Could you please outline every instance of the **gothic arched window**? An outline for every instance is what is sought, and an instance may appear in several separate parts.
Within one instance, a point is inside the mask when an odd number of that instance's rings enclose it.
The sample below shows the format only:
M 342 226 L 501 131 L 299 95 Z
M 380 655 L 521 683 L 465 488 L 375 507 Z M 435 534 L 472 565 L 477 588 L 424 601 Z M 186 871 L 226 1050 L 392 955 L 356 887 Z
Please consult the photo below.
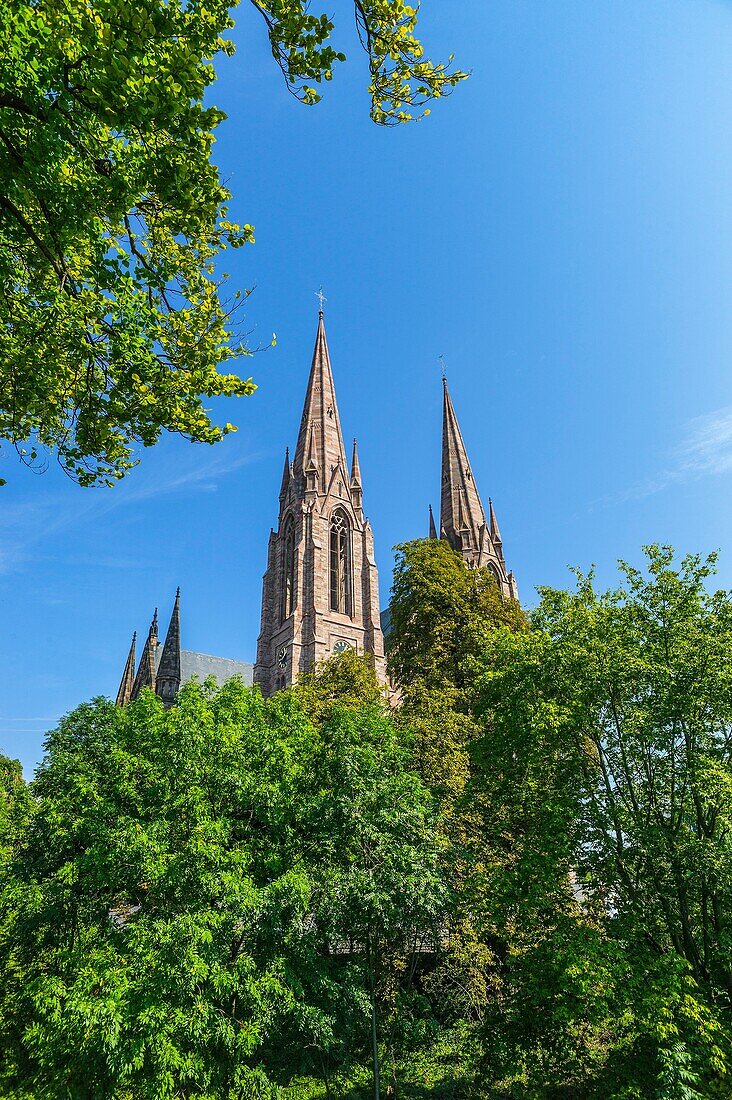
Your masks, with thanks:
M 352 572 L 351 529 L 347 515 L 341 508 L 333 513 L 330 528 L 330 607 L 332 611 L 351 616 L 352 612 Z
M 292 613 L 295 603 L 295 542 L 294 523 L 291 516 L 286 522 L 283 543 L 281 602 L 281 620 L 283 621 Z
M 501 590 L 501 580 L 500 575 L 498 569 L 493 562 L 488 562 L 488 568 L 490 572 L 497 587 Z

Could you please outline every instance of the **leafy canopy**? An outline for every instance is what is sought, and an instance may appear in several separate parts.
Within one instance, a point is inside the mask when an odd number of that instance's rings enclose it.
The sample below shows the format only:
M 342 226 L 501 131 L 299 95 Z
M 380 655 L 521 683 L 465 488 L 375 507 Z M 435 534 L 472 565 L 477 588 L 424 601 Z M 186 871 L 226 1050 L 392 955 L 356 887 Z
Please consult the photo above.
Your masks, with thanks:
M 356 709 L 364 705 L 380 706 L 386 703 L 385 687 L 379 683 L 368 655 L 359 655 L 350 649 L 342 654 L 332 656 L 318 665 L 315 669 L 300 675 L 293 690 L 298 701 L 312 718 L 319 721 L 335 707 Z
M 416 34 L 419 5 L 410 5 L 401 0 L 354 0 L 353 4 L 360 41 L 368 56 L 370 76 L 371 118 L 379 124 L 393 125 L 429 115 L 426 103 L 449 94 L 467 74 L 454 67 L 452 54 L 445 62 L 434 62 L 425 56 L 424 49 Z M 282 70 L 290 90 L 305 103 L 319 102 L 320 96 L 308 81 L 320 82 L 332 80 L 334 63 L 345 60 L 345 55 L 334 50 L 328 41 L 335 27 L 330 17 L 310 15 L 308 4 L 302 0 L 252 0 L 267 22 L 273 54 Z
M 414 735 L 421 774 L 432 790 L 449 801 L 463 789 L 469 770 L 467 745 L 477 729 L 471 712 L 474 689 L 474 660 L 491 648 L 496 633 L 505 630 L 525 630 L 528 623 L 517 602 L 504 600 L 489 569 L 470 570 L 445 540 L 425 539 L 398 545 L 390 606 L 390 626 L 386 641 L 388 672 L 400 689 L 402 719 Z
M 22 837 L 31 811 L 31 801 L 28 788 L 23 778 L 22 769 L 19 761 L 10 759 L 0 753 L 0 869 L 12 853 L 15 847 Z
M 356 1095 L 358 1090 L 391 1095 L 476 1095 L 613 1100 L 662 1096 L 682 1100 L 728 1097 L 732 1044 L 730 976 L 731 869 L 732 594 L 708 590 L 714 559 L 676 562 L 669 548 L 650 547 L 643 570 L 625 566 L 617 591 L 597 592 L 592 576 L 579 576 L 575 591 L 544 590 L 530 623 L 435 540 L 403 547 L 389 643 L 406 673 L 400 708 L 391 711 L 366 660 L 345 653 L 269 701 L 242 685 L 186 686 L 170 712 L 148 691 L 123 711 L 102 700 L 79 708 L 49 736 L 47 757 L 29 793 L 12 761 L 0 767 L 0 1095 L 20 1098 L 243 1097 Z
M 530 633 L 504 633 L 479 666 L 476 705 L 483 732 L 473 745 L 474 772 L 465 797 L 481 824 L 470 855 L 467 902 L 484 937 L 499 948 L 501 997 L 485 1017 L 486 1050 L 491 1074 L 511 1073 L 530 1087 L 576 1088 L 588 1096 L 668 1095 L 684 1097 L 726 1095 L 731 1045 L 730 923 L 732 916 L 730 829 L 732 822 L 732 595 L 706 590 L 715 560 L 689 556 L 676 566 L 671 548 L 651 546 L 643 571 L 622 563 L 623 583 L 616 591 L 596 592 L 592 577 L 579 574 L 576 592 L 543 589 Z
M 464 702 L 472 692 L 471 658 L 483 651 L 497 628 L 526 629 L 526 620 L 517 602 L 503 598 L 489 569 L 469 569 L 445 540 L 425 539 L 397 545 L 390 611 L 390 629 L 387 646 L 389 671 L 403 690 L 409 692 L 421 685 L 426 688 L 455 688 Z
M 137 446 L 152 446 L 165 430 L 197 442 L 216 443 L 233 427 L 214 423 L 205 402 L 215 397 L 251 395 L 256 386 L 233 371 L 235 360 L 250 353 L 234 320 L 242 292 L 225 293 L 226 276 L 215 273 L 221 252 L 254 241 L 252 226 L 230 222 L 226 208 L 231 198 L 211 157 L 216 128 L 225 116 L 214 106 L 203 106 L 204 91 L 215 81 L 214 58 L 234 51 L 224 34 L 232 25 L 229 0 L 101 0 L 93 5 L 84 0 L 0 0 L 0 440 L 9 443 L 30 466 L 50 452 L 81 485 L 111 484 L 134 465 Z M 463 75 L 426 59 L 415 35 L 416 11 L 399 0 L 358 0 L 355 11 L 371 69 L 372 118 L 381 123 L 404 121 L 430 99 L 446 94 Z M 304 0 L 251 0 L 266 20 L 272 50 L 294 94 L 308 104 L 319 98 L 309 81 L 329 80 L 342 55 L 327 44 L 334 24 L 325 16 L 312 16 Z
M 236 1100 L 271 1096 L 296 1073 L 369 1057 L 373 1006 L 384 1000 L 386 961 L 408 951 L 415 926 L 428 928 L 442 902 L 433 825 L 434 808 L 383 705 L 331 706 L 321 725 L 313 722 L 291 691 L 264 702 L 258 692 L 234 680 L 218 691 L 190 683 L 169 712 L 149 690 L 123 711 L 103 699 L 79 707 L 49 735 L 46 757 L 33 786 L 35 809 L 0 890 L 0 1094 L 96 1100 L 182 1096 Z

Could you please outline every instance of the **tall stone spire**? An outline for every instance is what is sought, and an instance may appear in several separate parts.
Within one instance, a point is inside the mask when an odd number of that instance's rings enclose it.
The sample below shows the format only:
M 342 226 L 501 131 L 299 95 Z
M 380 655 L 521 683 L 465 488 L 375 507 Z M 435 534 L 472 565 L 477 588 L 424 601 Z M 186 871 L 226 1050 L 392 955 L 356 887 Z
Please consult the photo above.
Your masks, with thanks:
M 286 447 L 286 450 L 280 494 L 281 499 L 286 494 L 292 474 L 292 471 L 289 454 L 289 447 Z
M 514 578 L 506 569 L 503 552 L 503 546 L 492 503 L 490 501 L 490 526 L 487 521 L 447 384 L 447 379 L 443 376 L 442 484 L 441 489 L 441 537 L 447 540 L 470 568 L 490 568 L 504 597 L 519 598 Z
M 491 538 L 497 551 L 500 552 L 502 545 L 502 540 L 492 500 L 489 497 L 489 507 L 490 529 Z
M 133 633 L 131 643 L 122 678 L 116 698 L 116 706 L 123 707 L 129 703 L 132 695 L 132 691 L 135 678 L 135 657 L 136 633 Z
M 357 441 L 354 437 L 353 443 L 353 447 L 351 469 L 351 484 L 362 487 L 360 468 L 357 449 Z
M 357 442 L 354 437 L 353 445 L 350 486 L 352 500 L 354 508 L 360 516 L 362 512 L 362 485 L 360 467 L 357 448 Z
M 347 477 L 347 464 L 322 311 L 320 315 L 307 390 L 292 470 L 297 478 L 305 472 L 315 471 L 317 475 L 317 487 L 320 492 L 327 492 L 334 472 L 339 467 Z
M 441 495 L 441 526 L 452 545 L 457 549 L 457 535 L 467 531 L 476 534 L 486 521 L 484 512 L 473 476 L 465 446 L 447 385 L 447 379 L 443 378 L 442 488 Z
M 166 708 L 170 708 L 174 703 L 181 685 L 181 653 L 180 630 L 180 588 L 178 588 L 170 621 L 157 672 L 155 690 L 162 700 Z
M 362 510 L 363 488 L 358 452 L 355 442 L 350 470 L 347 464 L 322 311 L 322 298 L 317 333 L 290 479 L 282 482 L 277 530 L 270 534 L 267 568 L 263 579 L 262 614 L 254 677 L 266 697 L 295 681 L 300 673 L 313 669 L 318 662 L 348 650 L 368 655 L 381 681 L 386 680 L 373 531 Z
M 158 643 L 158 624 L 156 607 L 135 678 L 131 693 L 131 700 L 136 699 L 142 689 L 148 687 L 155 691 L 156 677 L 156 654 Z

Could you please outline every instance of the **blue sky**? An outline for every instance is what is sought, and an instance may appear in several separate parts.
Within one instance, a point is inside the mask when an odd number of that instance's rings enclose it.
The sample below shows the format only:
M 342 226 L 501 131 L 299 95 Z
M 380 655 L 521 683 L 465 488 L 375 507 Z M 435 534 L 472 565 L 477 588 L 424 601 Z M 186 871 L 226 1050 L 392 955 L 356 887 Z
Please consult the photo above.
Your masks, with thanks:
M 350 26 L 348 0 L 330 0 L 348 58 L 316 109 L 301 107 L 288 95 L 270 58 L 258 15 L 245 3 L 237 14 L 236 57 L 222 60 L 211 99 L 228 112 L 214 153 L 234 196 L 230 213 L 257 226 L 257 244 L 225 258 L 234 288 L 257 287 L 247 306 L 252 343 L 266 345 L 275 331 L 278 345 L 243 364 L 260 385 L 256 395 L 220 410 L 240 431 L 213 450 L 169 439 L 150 452 L 126 483 L 111 490 L 81 490 L 54 470 L 34 477 L 5 454 L 0 471 L 10 484 L 0 491 L 0 602 L 1 610 L 0 750 L 21 759 L 28 775 L 40 755 L 43 733 L 80 700 L 116 691 L 132 630 L 144 631 L 156 603 L 165 625 L 177 584 L 182 587 L 184 647 L 253 660 L 268 532 L 275 521 L 284 447 L 295 442 L 317 319 L 316 289 L 324 284 L 326 319 L 344 434 L 358 436 L 366 508 L 374 527 L 384 603 L 388 600 L 393 544 L 426 534 L 428 502 L 438 505 L 441 414 L 440 355 L 444 355 L 453 396 L 481 493 L 495 501 L 507 558 L 530 605 L 536 584 L 568 584 L 567 566 L 597 564 L 600 582 L 613 582 L 616 558 L 638 560 L 642 543 L 663 540 L 687 552 L 721 549 L 720 582 L 732 588 L 732 133 L 732 5 L 721 0 L 501 0 L 423 1 L 422 35 L 433 54 L 453 53 L 473 77 L 419 125 L 383 131 L 368 121 L 367 74 Z

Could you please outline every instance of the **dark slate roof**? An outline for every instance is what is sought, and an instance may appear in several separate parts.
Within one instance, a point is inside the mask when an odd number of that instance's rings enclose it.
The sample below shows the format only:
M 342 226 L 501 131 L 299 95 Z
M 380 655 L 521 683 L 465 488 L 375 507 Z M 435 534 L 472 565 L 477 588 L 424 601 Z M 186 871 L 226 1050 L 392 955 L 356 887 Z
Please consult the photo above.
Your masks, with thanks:
M 208 676 L 214 676 L 220 684 L 236 676 L 240 676 L 246 685 L 251 685 L 253 680 L 253 665 L 249 663 L 190 651 L 181 650 L 181 674 L 183 684 L 195 675 L 202 683 Z
M 213 675 L 220 685 L 236 676 L 240 676 L 246 685 L 251 685 L 253 680 L 253 664 L 222 657 L 218 657 L 181 649 L 181 682 L 184 683 L 195 676 L 201 683 Z M 158 659 L 162 648 L 158 647 Z
M 380 623 L 384 639 L 391 633 L 391 611 L 390 606 L 380 612 Z

